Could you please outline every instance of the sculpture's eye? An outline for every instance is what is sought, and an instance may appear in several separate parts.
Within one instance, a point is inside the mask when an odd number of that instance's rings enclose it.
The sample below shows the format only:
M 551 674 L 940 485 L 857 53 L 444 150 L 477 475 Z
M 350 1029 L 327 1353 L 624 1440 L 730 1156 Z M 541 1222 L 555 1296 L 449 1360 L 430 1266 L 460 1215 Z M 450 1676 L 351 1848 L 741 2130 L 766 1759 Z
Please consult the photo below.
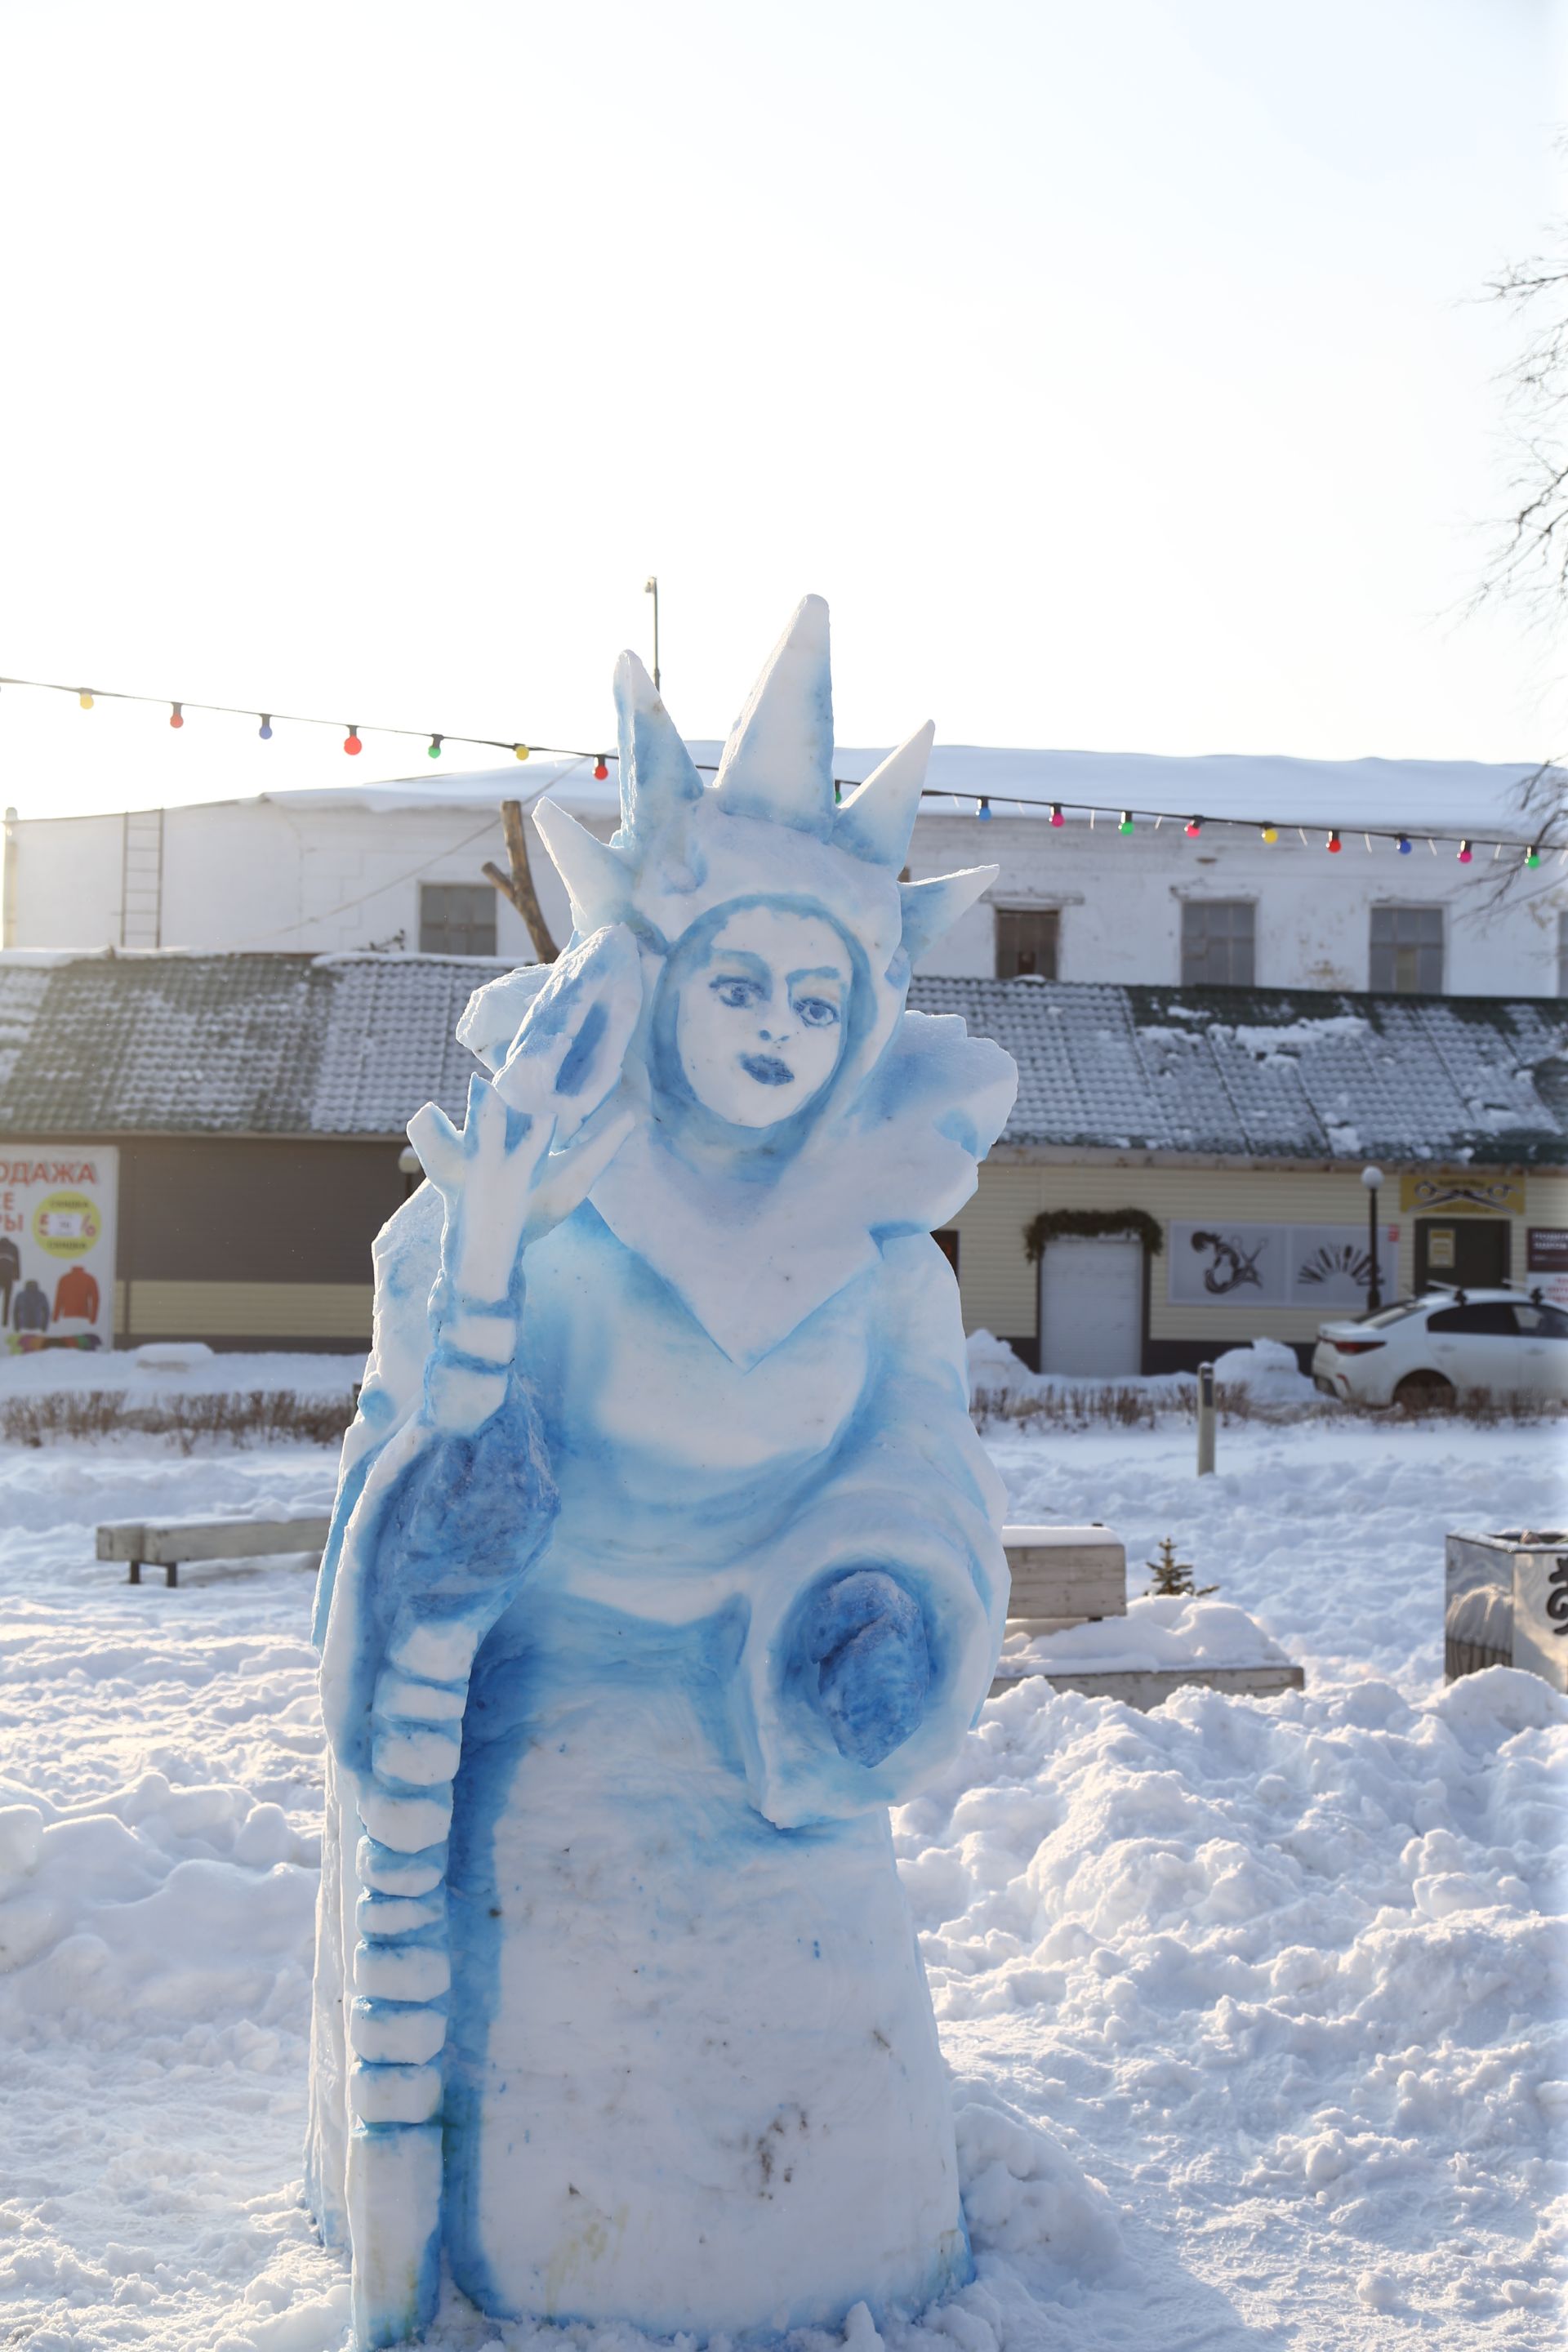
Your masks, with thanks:
M 803 996 L 795 1000 L 795 1008 L 798 1017 L 806 1026 L 824 1027 L 836 1024 L 840 1017 L 837 1006 L 830 1000 L 818 996 Z
M 761 1001 L 763 992 L 761 982 L 742 975 L 730 974 L 720 976 L 710 984 L 722 1003 L 733 1009 L 746 1009 Z

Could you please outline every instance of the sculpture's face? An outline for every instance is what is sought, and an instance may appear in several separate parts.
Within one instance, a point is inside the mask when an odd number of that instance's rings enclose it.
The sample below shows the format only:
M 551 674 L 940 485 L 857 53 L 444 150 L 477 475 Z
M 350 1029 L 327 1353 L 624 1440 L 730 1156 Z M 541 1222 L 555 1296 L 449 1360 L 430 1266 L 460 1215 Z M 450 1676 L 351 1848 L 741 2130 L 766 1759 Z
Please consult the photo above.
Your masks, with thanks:
M 836 928 L 824 918 L 754 905 L 734 914 L 715 932 L 705 955 L 679 982 L 675 1044 L 684 1076 L 698 1102 L 731 1126 L 764 1129 L 802 1110 L 833 1076 L 840 1056 L 853 976 L 848 950 Z

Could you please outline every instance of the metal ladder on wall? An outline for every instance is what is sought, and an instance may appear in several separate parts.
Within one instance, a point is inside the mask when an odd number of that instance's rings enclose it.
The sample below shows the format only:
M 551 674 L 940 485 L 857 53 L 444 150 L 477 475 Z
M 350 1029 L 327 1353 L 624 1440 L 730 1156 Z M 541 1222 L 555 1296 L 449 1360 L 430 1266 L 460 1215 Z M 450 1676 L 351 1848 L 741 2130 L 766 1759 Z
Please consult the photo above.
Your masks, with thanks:
M 164 811 L 160 809 L 128 812 L 122 817 L 122 871 L 120 934 L 120 945 L 124 948 L 156 949 L 161 945 Z

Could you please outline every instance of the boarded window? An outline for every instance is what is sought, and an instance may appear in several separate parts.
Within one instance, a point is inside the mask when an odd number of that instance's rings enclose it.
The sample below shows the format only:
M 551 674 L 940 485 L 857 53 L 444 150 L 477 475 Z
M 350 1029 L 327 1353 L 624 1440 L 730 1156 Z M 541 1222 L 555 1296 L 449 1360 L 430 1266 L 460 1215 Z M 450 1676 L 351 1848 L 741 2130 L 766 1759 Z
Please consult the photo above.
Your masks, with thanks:
M 1054 980 L 1058 976 L 1059 911 L 1055 908 L 1002 908 L 995 910 L 996 977 L 1004 980 L 1030 974 Z
M 426 883 L 420 886 L 419 948 L 423 953 L 494 957 L 497 952 L 496 892 L 490 885 Z
M 1252 901 L 1192 899 L 1183 903 L 1182 953 L 1182 983 L 1188 985 L 1251 986 L 1255 978 L 1255 905 Z
M 1371 909 L 1369 987 L 1375 992 L 1439 993 L 1443 986 L 1444 912 L 1441 907 L 1377 906 Z

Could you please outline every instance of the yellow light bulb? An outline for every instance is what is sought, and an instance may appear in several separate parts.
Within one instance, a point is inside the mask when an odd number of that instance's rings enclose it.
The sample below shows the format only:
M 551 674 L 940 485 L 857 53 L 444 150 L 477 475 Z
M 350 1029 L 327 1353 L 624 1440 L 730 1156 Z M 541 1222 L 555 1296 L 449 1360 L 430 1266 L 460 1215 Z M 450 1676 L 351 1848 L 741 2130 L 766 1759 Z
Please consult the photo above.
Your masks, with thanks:
M 1265 844 L 1274 844 L 1278 839 L 1278 829 L 1270 824 L 1262 828 L 1261 837 Z
M 514 744 L 514 755 L 519 761 L 524 761 L 530 757 L 530 748 L 525 744 Z
M 92 709 L 94 705 L 94 697 L 90 691 L 83 690 L 79 693 L 79 705 L 84 710 Z

